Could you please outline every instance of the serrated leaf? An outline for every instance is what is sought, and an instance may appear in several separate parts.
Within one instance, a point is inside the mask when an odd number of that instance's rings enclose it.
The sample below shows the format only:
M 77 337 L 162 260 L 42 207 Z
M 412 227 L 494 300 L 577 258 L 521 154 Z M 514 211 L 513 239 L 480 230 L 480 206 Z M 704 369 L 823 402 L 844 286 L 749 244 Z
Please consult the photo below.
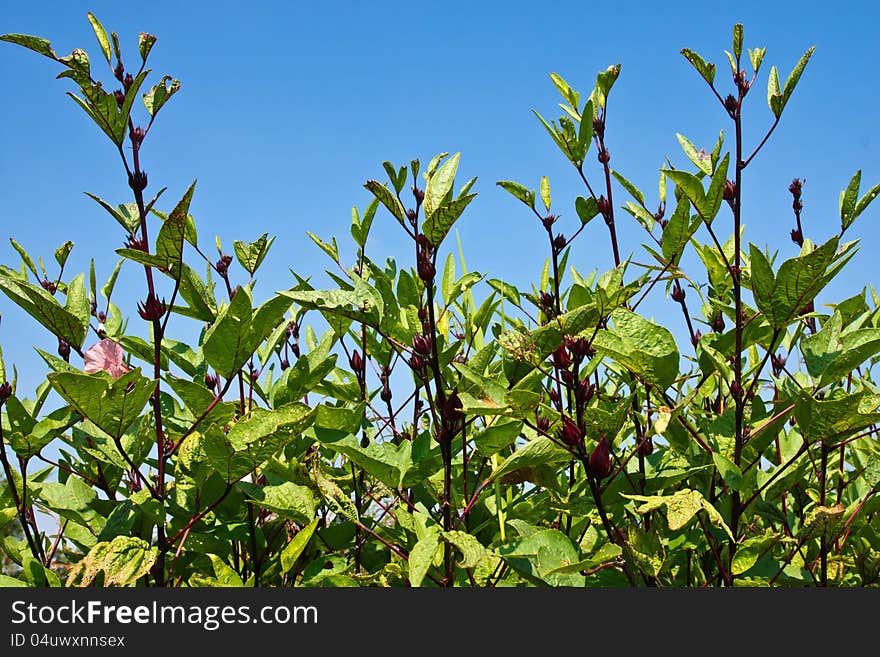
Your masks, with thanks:
M 496 184 L 518 199 L 530 208 L 535 209 L 535 192 L 516 182 L 503 180 L 496 182 Z
M 401 225 L 406 226 L 406 218 L 405 211 L 402 205 L 395 195 L 385 185 L 374 180 L 368 180 L 364 186 L 369 191 L 385 206 L 400 223 Z
M 715 71 L 715 64 L 708 64 L 698 53 L 686 48 L 681 50 L 681 54 L 689 61 L 708 84 L 712 85 L 714 81 Z
M 97 18 L 90 12 L 87 12 L 87 17 L 92 27 L 106 61 L 110 64 L 110 56 L 111 52 L 110 47 L 110 42 L 106 30 Z
M 440 166 L 429 176 L 425 191 L 423 205 L 427 222 L 434 214 L 440 207 L 445 205 L 446 196 L 451 192 L 460 159 L 460 153 L 456 153 Z M 431 241 L 435 245 L 440 243 Z
M 301 556 L 313 535 L 319 523 L 319 518 L 314 518 L 309 524 L 302 528 L 297 533 L 283 549 L 280 555 L 280 559 L 282 571 L 288 573 L 295 564 L 296 560 Z
M 22 46 L 49 58 L 57 61 L 57 56 L 53 50 L 49 41 L 43 38 L 21 34 L 11 33 L 9 34 L 0 35 L 0 40 L 8 42 Z

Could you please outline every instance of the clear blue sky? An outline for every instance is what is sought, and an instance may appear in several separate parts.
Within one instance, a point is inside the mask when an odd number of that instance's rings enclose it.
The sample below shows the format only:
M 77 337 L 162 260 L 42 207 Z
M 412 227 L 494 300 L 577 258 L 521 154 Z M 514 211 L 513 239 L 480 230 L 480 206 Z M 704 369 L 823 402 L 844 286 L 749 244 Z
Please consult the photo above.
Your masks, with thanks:
M 722 127 L 730 135 L 730 122 L 679 50 L 688 46 L 718 64 L 721 88 L 729 78 L 725 55 L 734 22 L 744 22 L 746 47 L 767 46 L 764 68 L 745 111 L 747 148 L 755 145 L 772 121 L 765 99 L 766 75 L 775 63 L 783 79 L 809 45 L 818 47 L 772 141 L 746 172 L 744 217 L 747 239 L 791 257 L 798 252 L 788 236 L 793 223 L 787 186 L 794 177 L 805 178 L 805 234 L 820 242 L 838 229 L 838 194 L 858 167 L 863 169 L 863 189 L 880 180 L 876 122 L 880 93 L 875 77 L 877 10 L 866 3 L 704 3 L 461 2 L 433 3 L 173 2 L 126 3 L 97 1 L 7 3 L 0 19 L 0 31 L 47 36 L 59 54 L 84 46 L 99 71 L 101 58 L 85 13 L 90 10 L 121 38 L 129 63 L 137 62 L 137 33 L 145 30 L 159 37 L 150 59 L 155 79 L 166 73 L 182 80 L 182 90 L 162 111 L 141 154 L 152 192 L 167 185 L 166 211 L 194 178 L 199 181 L 192 207 L 205 246 L 218 234 L 230 250 L 232 239 L 252 240 L 265 230 L 278 238 L 259 277 L 258 298 L 293 284 L 288 267 L 319 280 L 329 261 L 307 238 L 305 230 L 338 238 L 347 260 L 355 255 L 348 233 L 351 205 L 367 205 L 366 178 L 385 178 L 380 162 L 428 161 L 435 153 L 462 151 L 460 180 L 476 175 L 478 196 L 458 224 L 469 267 L 526 288 L 538 278 L 547 250 L 536 219 L 494 183 L 509 178 L 536 188 L 541 175 L 549 176 L 566 235 L 576 228 L 573 198 L 582 192 L 577 179 L 530 110 L 556 118 L 558 97 L 547 75 L 554 70 L 587 94 L 599 70 L 618 62 L 623 68 L 610 100 L 607 135 L 613 165 L 656 202 L 658 170 L 667 156 L 680 167 L 686 162 L 674 136 L 679 131 L 708 151 Z M 123 231 L 82 192 L 89 191 L 115 203 L 131 200 L 112 145 L 64 93 L 72 84 L 55 78 L 60 66 L 16 46 L 0 43 L 0 69 L 5 91 L 0 111 L 0 261 L 17 266 L 10 235 L 49 264 L 54 249 L 68 238 L 77 242 L 67 271 L 87 271 L 89 257 L 96 257 L 99 286 L 112 270 Z M 25 397 L 45 370 L 31 346 L 54 352 L 55 340 L 2 296 L 0 336 L 8 367 L 18 363 Z M 880 207 L 874 207 L 850 231 L 863 241 L 861 252 L 819 302 L 840 300 L 876 280 L 874 267 L 880 243 Z M 571 261 L 582 273 L 611 267 L 605 226 L 597 219 L 574 245 Z M 381 210 L 367 251 L 376 261 L 392 255 L 409 264 L 411 249 L 396 222 Z M 130 267 L 115 298 L 138 324 L 133 303 L 142 296 L 142 273 Z M 623 254 L 645 261 L 640 228 L 624 214 L 618 220 Z M 642 311 L 660 317 L 671 309 L 659 290 Z M 599 167 L 591 156 L 591 176 L 595 181 Z

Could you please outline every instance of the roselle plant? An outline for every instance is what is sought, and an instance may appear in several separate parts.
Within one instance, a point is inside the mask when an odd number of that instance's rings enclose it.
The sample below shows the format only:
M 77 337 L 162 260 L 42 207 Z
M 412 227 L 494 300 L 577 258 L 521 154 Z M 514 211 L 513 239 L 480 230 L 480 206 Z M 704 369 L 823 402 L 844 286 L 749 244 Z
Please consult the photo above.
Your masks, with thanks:
M 728 77 L 690 49 L 681 51 L 717 101 L 721 136 L 708 151 L 678 134 L 688 168 L 662 167 L 657 199 L 651 200 L 612 165 L 617 128 L 607 105 L 621 67 L 603 69 L 587 95 L 552 74 L 564 114 L 554 121 L 536 115 L 583 185 L 573 226 L 543 176 L 537 190 L 506 179 L 496 184 L 519 201 L 547 251 L 535 265 L 541 276 L 529 291 L 466 268 L 462 248 L 450 249 L 450 233 L 474 197 L 475 180 L 457 181 L 460 153 L 383 167 L 388 181 L 366 180 L 372 202 L 351 214 L 356 262 L 342 262 L 336 238 L 308 234 L 330 260 L 330 289 L 318 289 L 300 272 L 266 300 L 256 301 L 253 280 L 274 241 L 266 234 L 210 254 L 189 211 L 196 184 L 167 206 L 143 152 L 160 110 L 182 87 L 169 75 L 146 87 L 154 35 L 140 34 L 137 58 L 123 57 L 118 37 L 89 15 L 108 72 L 106 89 L 81 48 L 60 58 L 45 39 L 12 33 L 0 37 L 52 59 L 77 89 L 69 94 L 116 148 L 131 196 L 111 201 L 88 195 L 123 228 L 118 260 L 99 289 L 100 258 L 76 276 L 64 270 L 73 242 L 58 247 L 51 271 L 13 240 L 22 262 L 0 269 L 0 290 L 48 331 L 37 350 L 49 371 L 29 398 L 0 360 L 2 584 L 41 586 L 872 586 L 880 579 L 878 402 L 870 368 L 880 352 L 880 302 L 872 288 L 836 303 L 817 304 L 817 297 L 857 251 L 846 233 L 880 191 L 880 184 L 862 195 L 858 171 L 840 197 L 840 226 L 829 239 L 802 219 L 804 181 L 791 182 L 793 245 L 774 251 L 745 241 L 743 199 L 749 188 L 749 166 L 775 131 L 813 51 L 808 50 L 783 83 L 775 66 L 767 78 L 768 122 L 754 102 L 765 49 L 743 49 L 743 26 L 734 26 Z M 377 220 L 409 236 L 410 252 L 381 263 L 371 259 L 369 235 Z M 623 259 L 616 226 L 634 220 L 644 229 L 646 264 Z M 666 299 L 682 324 L 666 328 L 638 313 L 650 294 Z M 121 267 L 144 271 L 141 298 L 120 301 L 113 291 Z M 608 235 L 608 256 L 579 247 L 578 237 Z M 767 123 L 764 139 L 752 145 L 743 137 L 745 121 Z M 197 341 L 178 340 L 188 322 L 197 323 Z

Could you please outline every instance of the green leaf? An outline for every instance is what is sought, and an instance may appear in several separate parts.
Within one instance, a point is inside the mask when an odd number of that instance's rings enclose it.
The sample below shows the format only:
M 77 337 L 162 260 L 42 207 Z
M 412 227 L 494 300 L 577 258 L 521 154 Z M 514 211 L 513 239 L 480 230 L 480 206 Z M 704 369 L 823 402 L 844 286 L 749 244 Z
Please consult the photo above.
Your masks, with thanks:
M 584 197 L 578 196 L 575 201 L 575 209 L 582 224 L 586 224 L 599 214 L 599 209 L 597 201 L 594 197 Z
M 782 98 L 779 83 L 777 67 L 774 64 L 771 68 L 768 78 L 768 87 L 767 94 L 768 104 L 772 112 L 777 119 L 780 117 L 783 107 Z
M 47 376 L 53 387 L 74 409 L 112 437 L 119 439 L 139 416 L 154 390 L 156 382 L 143 376 L 139 367 L 124 374 L 114 381 L 108 373 L 87 374 L 78 372 L 51 372 Z
M 591 98 L 586 103 L 582 112 L 578 132 L 578 141 L 581 149 L 586 153 L 592 141 L 594 128 L 593 121 L 595 115 L 593 102 Z
M 843 230 L 849 227 L 855 219 L 855 211 L 860 185 L 862 170 L 857 170 L 847 187 L 847 189 L 840 194 L 840 208 L 841 226 Z
M 268 239 L 268 233 L 263 233 L 257 240 L 251 243 L 246 243 L 238 240 L 234 240 L 234 249 L 236 257 L 243 268 L 253 276 L 266 256 L 274 241 L 275 237 Z
M 706 63 L 700 55 L 689 49 L 686 48 L 681 50 L 681 54 L 690 62 L 705 81 L 710 85 L 712 85 L 714 81 L 715 71 L 715 65 Z
M 241 481 L 236 485 L 249 499 L 252 503 L 276 513 L 280 517 L 300 523 L 310 522 L 315 517 L 316 509 L 316 501 L 310 488 L 287 481 L 277 485 L 268 485 L 262 486 L 249 482 Z
M 491 556 L 491 552 L 482 545 L 477 538 L 472 535 L 462 531 L 453 531 L 443 532 L 442 536 L 445 541 L 455 547 L 461 553 L 462 558 L 458 563 L 459 566 L 467 569 L 476 567 L 479 562 Z
M 15 239 L 10 237 L 10 243 L 22 259 L 23 262 L 38 280 L 40 277 L 34 264 L 30 256 L 27 252 Z
M 146 62 L 148 55 L 157 39 L 154 35 L 143 32 L 139 34 L 138 49 L 144 63 Z
M 733 34 L 733 51 L 738 61 L 741 56 L 742 52 L 743 34 L 743 24 L 735 24 Z
M 0 40 L 8 42 L 22 46 L 49 58 L 57 61 L 57 56 L 53 50 L 49 41 L 39 37 L 21 34 L 10 33 L 8 34 L 0 35 Z
M 148 91 L 142 95 L 142 100 L 145 107 L 150 116 L 155 116 L 164 105 L 173 95 L 179 91 L 181 85 L 180 81 L 166 75 L 155 85 Z
M 454 180 L 460 160 L 460 153 L 455 153 L 429 176 L 426 186 L 423 205 L 426 218 L 431 219 L 435 212 L 442 206 L 446 205 L 446 197 L 451 193 Z M 436 245 L 440 243 L 431 241 Z
M 779 111 L 786 105 L 792 94 L 808 62 L 815 50 L 815 46 L 809 48 L 806 52 L 800 59 L 786 80 L 782 93 L 782 106 Z
M 666 505 L 667 513 L 667 522 L 670 530 L 675 531 L 684 527 L 689 524 L 696 513 L 701 510 L 705 510 L 711 522 L 724 530 L 733 541 L 732 533 L 717 510 L 706 500 L 700 492 L 686 488 L 676 491 L 673 495 L 646 496 L 620 493 L 625 498 L 643 502 L 641 506 L 635 509 L 637 513 L 644 514 Z
M 309 524 L 302 528 L 297 533 L 283 549 L 280 554 L 280 559 L 282 571 L 286 573 L 292 569 L 296 561 L 303 553 L 314 533 L 320 519 L 315 517 Z
M 676 133 L 676 137 L 689 160 L 701 171 L 711 177 L 713 169 L 711 157 L 703 151 L 698 151 L 693 143 L 686 137 L 680 134 Z
M 111 52 L 110 47 L 110 42 L 106 30 L 97 18 L 90 12 L 86 14 L 92 27 L 106 61 L 110 64 L 110 56 Z
M 157 236 L 155 257 L 162 263 L 160 269 L 177 281 L 180 280 L 182 268 L 183 244 L 186 236 L 187 228 L 188 213 L 196 182 L 194 181 L 189 187 L 182 198 L 175 207 L 164 222 Z
M 737 491 L 741 490 L 743 481 L 743 476 L 739 467 L 731 460 L 716 450 L 712 455 L 714 463 L 724 481 L 732 490 Z
M 80 316 L 61 306 L 58 301 L 43 288 L 15 278 L 0 273 L 0 291 L 4 292 L 10 299 L 22 308 L 32 317 L 55 335 L 63 339 L 76 348 L 80 348 L 86 337 L 88 322 L 84 324 Z
M 207 362 L 222 376 L 227 379 L 234 375 L 253 355 L 261 343 L 268 337 L 283 318 L 290 305 L 290 300 L 283 294 L 270 299 L 252 312 L 250 290 L 245 287 L 238 287 L 230 303 L 221 310 L 212 326 L 206 331 L 202 348 Z
M 57 249 L 56 248 L 55 255 L 56 262 L 58 262 L 59 266 L 63 268 L 65 265 L 68 257 L 74 245 L 73 241 L 68 240 Z
M 760 68 L 763 59 L 766 52 L 766 48 L 757 48 L 753 49 L 748 49 L 749 58 L 753 68 L 756 75 Z
M 142 577 L 150 572 L 158 556 L 158 550 L 142 539 L 128 536 L 118 536 L 109 542 L 103 541 L 96 544 L 89 550 L 88 554 L 70 570 L 66 585 L 88 586 L 93 583 L 99 573 L 104 572 L 103 586 L 132 586 Z
M 677 378 L 679 371 L 679 353 L 672 334 L 665 328 L 647 320 L 624 308 L 616 308 L 610 315 L 615 328 L 613 332 L 605 329 L 599 330 L 593 343 L 599 353 L 610 357 L 648 381 L 665 389 Z
M 385 185 L 374 180 L 369 180 L 364 184 L 365 188 L 371 192 L 392 214 L 399 221 L 402 226 L 407 227 L 405 211 L 401 203 L 393 193 Z
M 234 483 L 257 468 L 286 445 L 299 437 L 302 433 L 314 421 L 314 410 L 302 403 L 291 403 L 271 411 L 256 407 L 249 417 L 240 420 L 233 425 L 228 434 L 224 434 L 221 428 L 215 425 L 210 426 L 204 436 L 203 447 L 211 466 L 222 475 L 227 483 Z
M 495 183 L 499 186 L 529 207 L 535 210 L 535 192 L 518 183 L 512 181 L 502 180 Z
M 440 545 L 440 534 L 439 530 L 435 529 L 418 541 L 410 552 L 408 558 L 409 579 L 412 587 L 420 587 L 429 570 Z
M 644 206 L 645 200 L 643 193 L 639 190 L 628 180 L 617 171 L 613 171 L 611 172 L 614 177 L 626 190 L 632 197 L 638 201 L 640 205 Z
M 542 176 L 540 183 L 540 189 L 541 197 L 546 210 L 549 214 L 551 207 L 551 202 L 550 185 L 549 180 L 547 176 Z
M 513 444 L 522 433 L 524 425 L 522 421 L 507 421 L 499 420 L 473 436 L 474 443 L 481 454 L 488 456 L 497 453 Z
M 669 261 L 677 263 L 680 259 L 686 246 L 699 225 L 696 221 L 692 226 L 690 219 L 690 201 L 686 198 L 682 198 L 676 207 L 667 224 L 663 229 L 661 240 L 661 250 L 664 257 Z
M 585 580 L 579 573 L 566 573 L 565 568 L 580 562 L 580 553 L 569 537 L 555 529 L 543 529 L 501 547 L 497 551 L 511 567 L 528 580 L 536 584 L 563 587 L 583 587 Z
M 762 534 L 748 538 L 738 546 L 732 562 L 732 575 L 742 575 L 752 568 L 758 560 L 760 556 L 764 553 L 775 543 L 779 540 L 779 536 L 771 531 L 768 531 Z
M 86 195 L 97 202 L 130 234 L 135 234 L 140 225 L 140 218 L 136 204 L 123 204 L 119 205 L 115 208 L 102 199 L 86 191 Z
M 470 194 L 458 198 L 445 205 L 438 207 L 429 217 L 424 220 L 422 227 L 422 231 L 431 244 L 435 246 L 439 246 L 453 225 L 460 217 L 466 207 L 477 194 Z
M 547 437 L 539 436 L 518 449 L 504 460 L 491 474 L 489 479 L 493 481 L 500 481 L 503 477 L 516 471 L 543 465 L 558 465 L 571 459 L 570 455 L 564 450 Z
M 562 96 L 573 108 L 577 108 L 579 104 L 579 96 L 561 76 L 554 72 L 550 72 L 549 76 L 554 85 Z

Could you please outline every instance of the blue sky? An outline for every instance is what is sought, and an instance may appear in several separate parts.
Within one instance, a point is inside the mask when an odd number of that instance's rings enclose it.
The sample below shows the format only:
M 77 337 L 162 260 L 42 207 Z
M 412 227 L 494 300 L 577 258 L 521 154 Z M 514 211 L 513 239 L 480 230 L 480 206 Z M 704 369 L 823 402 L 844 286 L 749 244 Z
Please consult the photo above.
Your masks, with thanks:
M 307 238 L 306 231 L 339 239 L 345 259 L 355 258 L 348 232 L 352 204 L 364 208 L 371 198 L 362 185 L 369 177 L 384 180 L 383 159 L 402 164 L 417 156 L 425 164 L 435 153 L 461 151 L 460 181 L 476 176 L 478 196 L 457 225 L 469 267 L 526 288 L 538 280 L 547 251 L 542 231 L 528 211 L 494 184 L 509 178 L 533 187 L 547 174 L 566 235 L 577 227 L 573 199 L 583 191 L 575 175 L 530 111 L 533 107 L 549 118 L 560 115 L 549 72 L 558 72 L 577 89 L 589 94 L 598 71 L 619 62 L 623 69 L 611 95 L 606 138 L 613 164 L 656 204 L 658 171 L 667 156 L 679 167 L 687 164 L 674 135 L 678 131 L 709 151 L 721 127 L 732 138 L 732 124 L 679 50 L 687 46 L 718 64 L 720 88 L 728 84 L 726 57 L 734 22 L 745 24 L 745 45 L 768 47 L 764 66 L 745 110 L 747 151 L 757 143 L 772 120 L 765 101 L 766 75 L 775 63 L 784 78 L 809 45 L 818 48 L 773 138 L 746 172 L 744 212 L 747 239 L 790 258 L 798 252 L 787 236 L 794 223 L 787 188 L 793 177 L 806 178 L 803 220 L 807 236 L 821 242 L 838 229 L 838 195 L 857 168 L 863 169 L 863 190 L 880 180 L 876 120 L 880 91 L 868 64 L 874 61 L 877 10 L 864 3 L 639 3 L 521 2 L 427 3 L 174 2 L 126 3 L 98 1 L 6 4 L 0 30 L 48 37 L 59 54 L 84 46 L 97 71 L 100 55 L 85 13 L 91 11 L 120 37 L 130 64 L 137 62 L 137 33 L 145 30 L 159 37 L 150 58 L 154 81 L 166 73 L 182 81 L 182 91 L 163 109 L 141 153 L 152 191 L 167 185 L 165 211 L 198 178 L 192 210 L 205 246 L 218 234 L 229 250 L 233 239 L 253 240 L 265 231 L 278 237 L 258 277 L 258 298 L 292 285 L 289 267 L 320 282 L 329 261 Z M 82 192 L 89 191 L 115 203 L 131 200 L 112 145 L 64 93 L 72 84 L 53 79 L 61 67 L 11 44 L 0 44 L 0 71 L 5 83 L 5 101 L 0 107 L 1 262 L 18 265 L 8 236 L 51 263 L 53 250 L 69 238 L 77 242 L 67 271 L 87 271 L 89 258 L 95 256 L 99 283 L 111 273 L 123 231 Z M 23 397 L 41 380 L 44 369 L 31 346 L 54 352 L 55 340 L 3 296 L 0 339 L 8 366 L 19 365 Z M 873 207 L 850 230 L 863 249 L 819 300 L 838 301 L 875 281 L 874 255 L 880 247 L 879 208 Z M 606 228 L 597 219 L 574 245 L 570 262 L 583 273 L 612 267 Z M 380 210 L 367 252 L 377 261 L 392 257 L 408 264 L 412 249 L 396 222 Z M 129 267 L 114 298 L 139 323 L 133 304 L 143 296 L 141 272 Z M 641 229 L 622 212 L 618 222 L 622 254 L 644 261 Z M 681 323 L 679 313 L 658 289 L 640 311 Z M 591 155 L 589 177 L 598 181 L 599 168 Z

